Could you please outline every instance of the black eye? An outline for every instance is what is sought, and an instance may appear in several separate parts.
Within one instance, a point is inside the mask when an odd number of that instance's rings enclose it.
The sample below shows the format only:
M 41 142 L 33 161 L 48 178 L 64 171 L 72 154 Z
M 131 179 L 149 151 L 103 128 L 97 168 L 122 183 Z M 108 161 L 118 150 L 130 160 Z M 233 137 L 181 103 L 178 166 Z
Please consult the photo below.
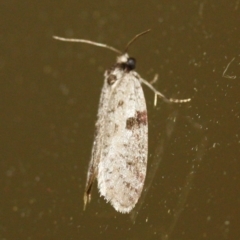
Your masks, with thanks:
M 133 70 L 134 68 L 135 70 L 136 64 L 136 60 L 133 58 L 128 58 L 127 63 L 126 61 L 126 66 L 129 71 Z

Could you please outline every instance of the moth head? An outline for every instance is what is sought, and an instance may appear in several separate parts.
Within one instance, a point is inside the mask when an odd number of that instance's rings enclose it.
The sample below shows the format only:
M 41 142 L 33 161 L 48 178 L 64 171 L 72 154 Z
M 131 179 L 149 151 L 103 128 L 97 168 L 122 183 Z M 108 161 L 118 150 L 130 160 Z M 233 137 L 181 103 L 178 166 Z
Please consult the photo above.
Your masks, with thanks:
M 131 57 L 128 57 L 130 56 L 126 53 L 118 57 L 117 58 L 117 65 L 118 63 L 121 67 L 122 68 L 125 70 L 130 71 L 136 68 L 136 59 Z

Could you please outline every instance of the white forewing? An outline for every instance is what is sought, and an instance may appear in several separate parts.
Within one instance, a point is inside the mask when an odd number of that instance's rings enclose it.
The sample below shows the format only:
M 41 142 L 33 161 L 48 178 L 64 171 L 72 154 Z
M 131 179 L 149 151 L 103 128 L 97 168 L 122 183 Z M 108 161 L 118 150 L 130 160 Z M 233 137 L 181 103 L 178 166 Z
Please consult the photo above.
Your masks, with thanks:
M 100 105 L 102 104 L 102 112 L 98 114 L 97 130 L 101 137 L 97 137 L 97 146 L 93 152 L 97 153 L 95 157 L 98 163 L 98 171 L 97 176 L 98 182 L 98 186 L 100 193 L 105 199 L 111 203 L 116 210 L 125 213 L 129 212 L 136 204 L 140 196 L 144 183 L 146 172 L 148 145 L 148 135 L 147 116 L 145 99 L 141 85 L 138 79 L 138 74 L 133 71 L 126 73 L 123 70 L 116 68 L 110 74 L 106 74 Z M 116 76 L 116 82 L 111 85 L 108 84 L 109 76 Z

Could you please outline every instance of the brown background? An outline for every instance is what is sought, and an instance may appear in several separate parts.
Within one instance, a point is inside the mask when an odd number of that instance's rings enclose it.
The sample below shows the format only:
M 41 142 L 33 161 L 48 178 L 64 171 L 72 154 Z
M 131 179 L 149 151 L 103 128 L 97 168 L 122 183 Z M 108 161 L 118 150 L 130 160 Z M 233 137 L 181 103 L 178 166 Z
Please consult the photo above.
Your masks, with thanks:
M 13 1 L 2 1 L 0 11 L 1 24 L 0 40 L 1 126 L 0 143 L 1 147 L 0 172 L 0 239 L 138 239 L 172 239 L 177 240 L 220 239 L 240 239 L 239 207 L 240 202 L 239 185 L 240 175 L 239 150 L 240 80 L 239 31 L 240 1 L 203 1 L 160 1 L 156 0 L 142 1 L 73 1 Z M 131 216 L 119 214 L 99 196 L 95 185 L 91 203 L 83 213 L 83 194 L 87 168 L 90 156 L 99 97 L 103 81 L 103 71 L 114 63 L 116 54 L 108 50 L 82 44 L 64 43 L 53 40 L 52 35 L 90 39 L 108 44 L 120 49 L 136 34 L 149 28 L 153 30 L 131 46 L 129 53 L 137 59 L 137 70 L 144 79 L 151 80 L 155 73 L 159 73 L 159 81 L 154 85 L 168 97 L 183 98 L 192 97 L 191 103 L 178 105 L 169 105 L 159 100 L 156 108 L 153 107 L 153 93 L 144 86 L 148 106 L 149 128 L 149 161 L 146 185 L 147 191 Z M 233 58 L 226 74 L 237 77 L 233 79 L 222 77 L 224 70 Z

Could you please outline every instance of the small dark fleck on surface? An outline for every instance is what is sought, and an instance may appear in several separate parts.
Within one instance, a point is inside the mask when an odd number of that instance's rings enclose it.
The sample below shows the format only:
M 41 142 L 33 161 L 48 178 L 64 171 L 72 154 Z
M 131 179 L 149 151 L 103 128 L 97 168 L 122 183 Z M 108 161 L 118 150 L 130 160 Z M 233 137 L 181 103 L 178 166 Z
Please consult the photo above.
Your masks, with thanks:
M 136 126 L 137 121 L 135 117 L 131 117 L 127 119 L 126 122 L 126 127 L 129 131 L 130 130 L 132 129 L 135 124 Z
M 147 112 L 146 111 L 140 112 L 138 110 L 137 115 L 137 121 L 139 125 L 141 124 L 146 125 L 147 123 Z
M 108 84 L 111 85 L 116 82 L 117 79 L 115 75 L 114 74 L 110 74 L 107 79 Z
M 118 103 L 118 107 L 122 106 L 124 103 L 124 101 L 120 100 Z

